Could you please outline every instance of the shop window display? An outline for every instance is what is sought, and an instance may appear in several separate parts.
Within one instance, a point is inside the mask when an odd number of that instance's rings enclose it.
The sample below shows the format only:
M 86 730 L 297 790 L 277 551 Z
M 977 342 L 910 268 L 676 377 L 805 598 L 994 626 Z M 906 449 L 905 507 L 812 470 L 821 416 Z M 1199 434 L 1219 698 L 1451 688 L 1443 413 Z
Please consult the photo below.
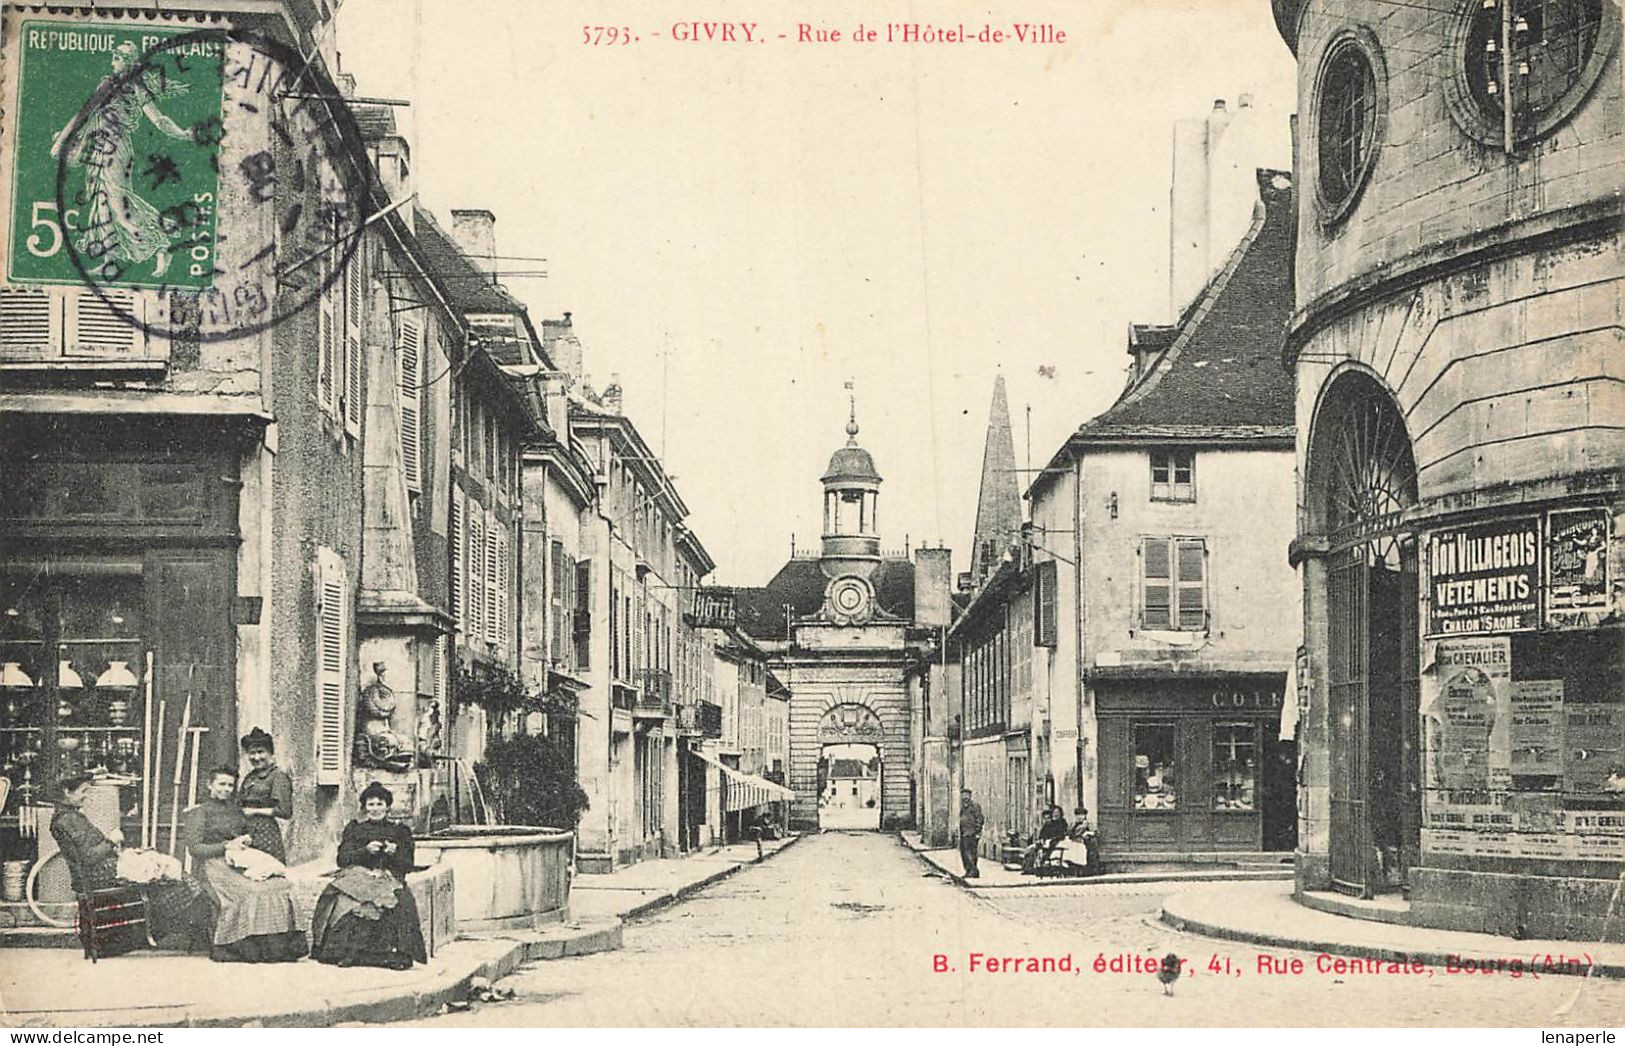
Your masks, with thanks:
M 1135 777 L 1134 808 L 1138 810 L 1174 809 L 1177 805 L 1177 795 L 1175 765 L 1175 736 L 1176 728 L 1174 724 L 1139 724 L 1133 728 Z
M 1221 811 L 1239 811 L 1252 812 L 1256 810 L 1258 766 L 1256 755 L 1256 727 L 1250 723 L 1215 723 L 1213 729 L 1214 809 Z
M 141 805 L 139 792 L 143 776 L 142 686 L 147 664 L 141 579 L 138 573 L 55 577 L 40 570 L 0 576 L 0 773 L 9 783 L 10 800 L 0 821 L 7 859 L 29 859 L 34 837 L 43 829 L 53 783 L 69 772 L 88 772 L 121 789 L 120 812 L 132 815 Z

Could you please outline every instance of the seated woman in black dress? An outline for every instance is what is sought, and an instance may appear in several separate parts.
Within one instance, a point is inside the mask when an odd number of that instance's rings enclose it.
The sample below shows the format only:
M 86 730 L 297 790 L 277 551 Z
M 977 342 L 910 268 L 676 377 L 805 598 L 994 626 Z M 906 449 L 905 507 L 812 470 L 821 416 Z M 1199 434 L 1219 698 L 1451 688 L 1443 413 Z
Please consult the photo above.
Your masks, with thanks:
M 289 962 L 305 956 L 308 946 L 292 898 L 291 883 L 280 874 L 281 863 L 251 846 L 251 827 L 234 797 L 238 777 L 233 769 L 222 767 L 210 772 L 207 782 L 207 798 L 187 812 L 186 832 L 196 874 L 219 908 L 209 957 L 218 962 Z
M 196 884 L 184 879 L 162 879 L 143 884 L 130 883 L 119 876 L 118 867 L 122 834 L 115 829 L 111 837 L 95 826 L 81 810 L 91 791 L 93 780 L 89 775 L 68 776 L 59 782 L 60 796 L 49 828 L 67 864 L 75 890 L 82 893 L 126 886 L 132 894 L 146 898 L 146 927 L 148 942 L 158 947 L 187 949 L 206 942 L 211 918 L 210 908 Z
M 316 903 L 312 932 L 312 956 L 322 962 L 343 966 L 359 965 L 406 969 L 415 962 L 428 962 L 414 899 L 404 880 L 414 866 L 414 843 L 409 827 L 386 819 L 394 798 L 387 788 L 374 781 L 361 793 L 363 816 L 345 826 L 338 850 L 339 871 Z

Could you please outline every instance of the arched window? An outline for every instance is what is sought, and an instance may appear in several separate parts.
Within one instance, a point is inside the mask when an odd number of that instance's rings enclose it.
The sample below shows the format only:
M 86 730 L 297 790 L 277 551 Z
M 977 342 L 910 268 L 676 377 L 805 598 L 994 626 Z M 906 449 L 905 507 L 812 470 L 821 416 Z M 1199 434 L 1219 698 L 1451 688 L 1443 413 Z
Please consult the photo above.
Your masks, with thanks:
M 1324 220 L 1335 221 L 1351 209 L 1371 168 L 1377 145 L 1381 113 L 1378 76 L 1364 34 L 1349 33 L 1338 38 L 1326 52 L 1316 91 L 1317 192 Z

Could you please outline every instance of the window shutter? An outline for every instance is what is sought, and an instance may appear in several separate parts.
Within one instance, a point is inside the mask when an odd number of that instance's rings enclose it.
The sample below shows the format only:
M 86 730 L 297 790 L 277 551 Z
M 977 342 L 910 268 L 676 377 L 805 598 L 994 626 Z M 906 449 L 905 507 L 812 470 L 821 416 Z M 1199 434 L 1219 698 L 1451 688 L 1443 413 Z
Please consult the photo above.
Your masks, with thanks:
M 362 251 L 357 251 L 346 264 L 344 302 L 344 370 L 345 378 L 344 401 L 344 420 L 346 429 L 352 434 L 359 434 L 363 418 L 364 394 L 362 341 L 363 278 L 362 269 Z
M 1172 628 L 1171 601 L 1172 582 L 1170 556 L 1170 541 L 1166 538 L 1145 538 L 1142 545 L 1142 568 L 1144 583 L 1143 628 L 1156 630 Z
M 1056 619 L 1058 591 L 1058 568 L 1055 560 L 1046 560 L 1035 564 L 1034 605 L 1034 645 L 1055 648 L 1058 644 L 1058 628 Z
M 464 631 L 465 641 L 472 642 L 484 639 L 485 580 L 484 561 L 484 526 L 483 509 L 477 501 L 471 501 L 467 504 L 468 524 L 468 544 L 465 593 L 467 626 Z
M 56 348 L 62 341 L 62 313 L 58 298 L 45 291 L 27 288 L 0 288 L 0 354 L 9 359 L 42 359 L 56 355 Z
M 508 552 L 508 540 L 506 526 L 499 526 L 496 530 L 495 576 L 496 582 L 494 589 L 497 594 L 496 610 L 494 614 L 495 630 L 493 641 L 504 649 L 508 646 L 510 613 L 511 573 Z
M 549 581 L 550 658 L 555 662 L 562 662 L 564 658 L 566 629 L 564 618 L 567 611 L 567 604 L 564 597 L 565 579 L 563 546 L 561 542 L 551 541 L 549 548 L 548 569 L 550 573 Z
M 433 652 L 433 698 L 438 702 L 443 722 L 449 706 L 449 689 L 450 683 L 448 650 L 450 641 L 449 635 L 442 634 L 435 637 Z
M 331 261 L 325 257 L 319 264 L 319 277 L 323 282 L 323 287 L 318 296 L 317 324 L 318 358 L 317 390 L 319 403 L 324 410 L 332 411 L 335 407 L 336 395 L 335 323 L 333 289 L 329 281 Z
M 1178 627 L 1182 630 L 1203 630 L 1206 626 L 1205 581 L 1205 542 L 1201 539 L 1180 539 L 1177 543 L 1177 601 Z
M 575 664 L 578 669 L 589 669 L 591 665 L 591 607 L 592 597 L 590 560 L 580 560 L 575 565 L 576 575 L 574 589 L 575 604 L 572 622 L 572 631 L 575 643 Z
M 71 358 L 104 359 L 133 358 L 141 356 L 145 341 L 137 323 L 144 321 L 143 299 L 131 292 L 105 288 L 98 294 L 88 290 L 74 295 L 67 315 L 68 327 L 66 334 L 64 356 Z
M 461 629 L 461 618 L 465 605 L 463 589 L 465 536 L 464 530 L 466 507 L 464 494 L 459 486 L 453 484 L 448 524 L 450 550 L 448 580 L 448 604 L 455 628 Z
M 408 489 L 415 492 L 422 490 L 420 393 L 421 375 L 421 329 L 417 320 L 403 316 L 398 325 L 398 337 L 400 388 L 400 431 L 403 465 Z
M 485 546 L 484 550 L 485 598 L 485 639 L 492 644 L 497 643 L 499 636 L 498 603 L 499 596 L 498 581 L 498 552 L 497 537 L 500 525 L 496 519 L 488 516 L 486 522 Z
M 318 785 L 341 785 L 344 760 L 344 722 L 346 702 L 348 595 L 344 563 L 335 551 L 323 548 L 318 550 L 315 636 L 316 640 L 316 780 Z

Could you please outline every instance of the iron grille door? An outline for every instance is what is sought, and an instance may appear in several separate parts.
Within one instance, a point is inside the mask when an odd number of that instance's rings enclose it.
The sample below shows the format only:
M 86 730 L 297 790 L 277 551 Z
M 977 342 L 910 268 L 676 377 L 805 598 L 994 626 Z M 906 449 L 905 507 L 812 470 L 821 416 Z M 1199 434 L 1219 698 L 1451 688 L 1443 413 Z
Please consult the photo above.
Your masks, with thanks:
M 1329 871 L 1334 887 L 1343 892 L 1370 895 L 1365 856 L 1369 838 L 1366 786 L 1367 738 L 1368 632 L 1369 580 L 1363 548 L 1358 546 L 1336 555 L 1328 577 L 1330 650 L 1328 668 L 1329 696 L 1330 800 Z

